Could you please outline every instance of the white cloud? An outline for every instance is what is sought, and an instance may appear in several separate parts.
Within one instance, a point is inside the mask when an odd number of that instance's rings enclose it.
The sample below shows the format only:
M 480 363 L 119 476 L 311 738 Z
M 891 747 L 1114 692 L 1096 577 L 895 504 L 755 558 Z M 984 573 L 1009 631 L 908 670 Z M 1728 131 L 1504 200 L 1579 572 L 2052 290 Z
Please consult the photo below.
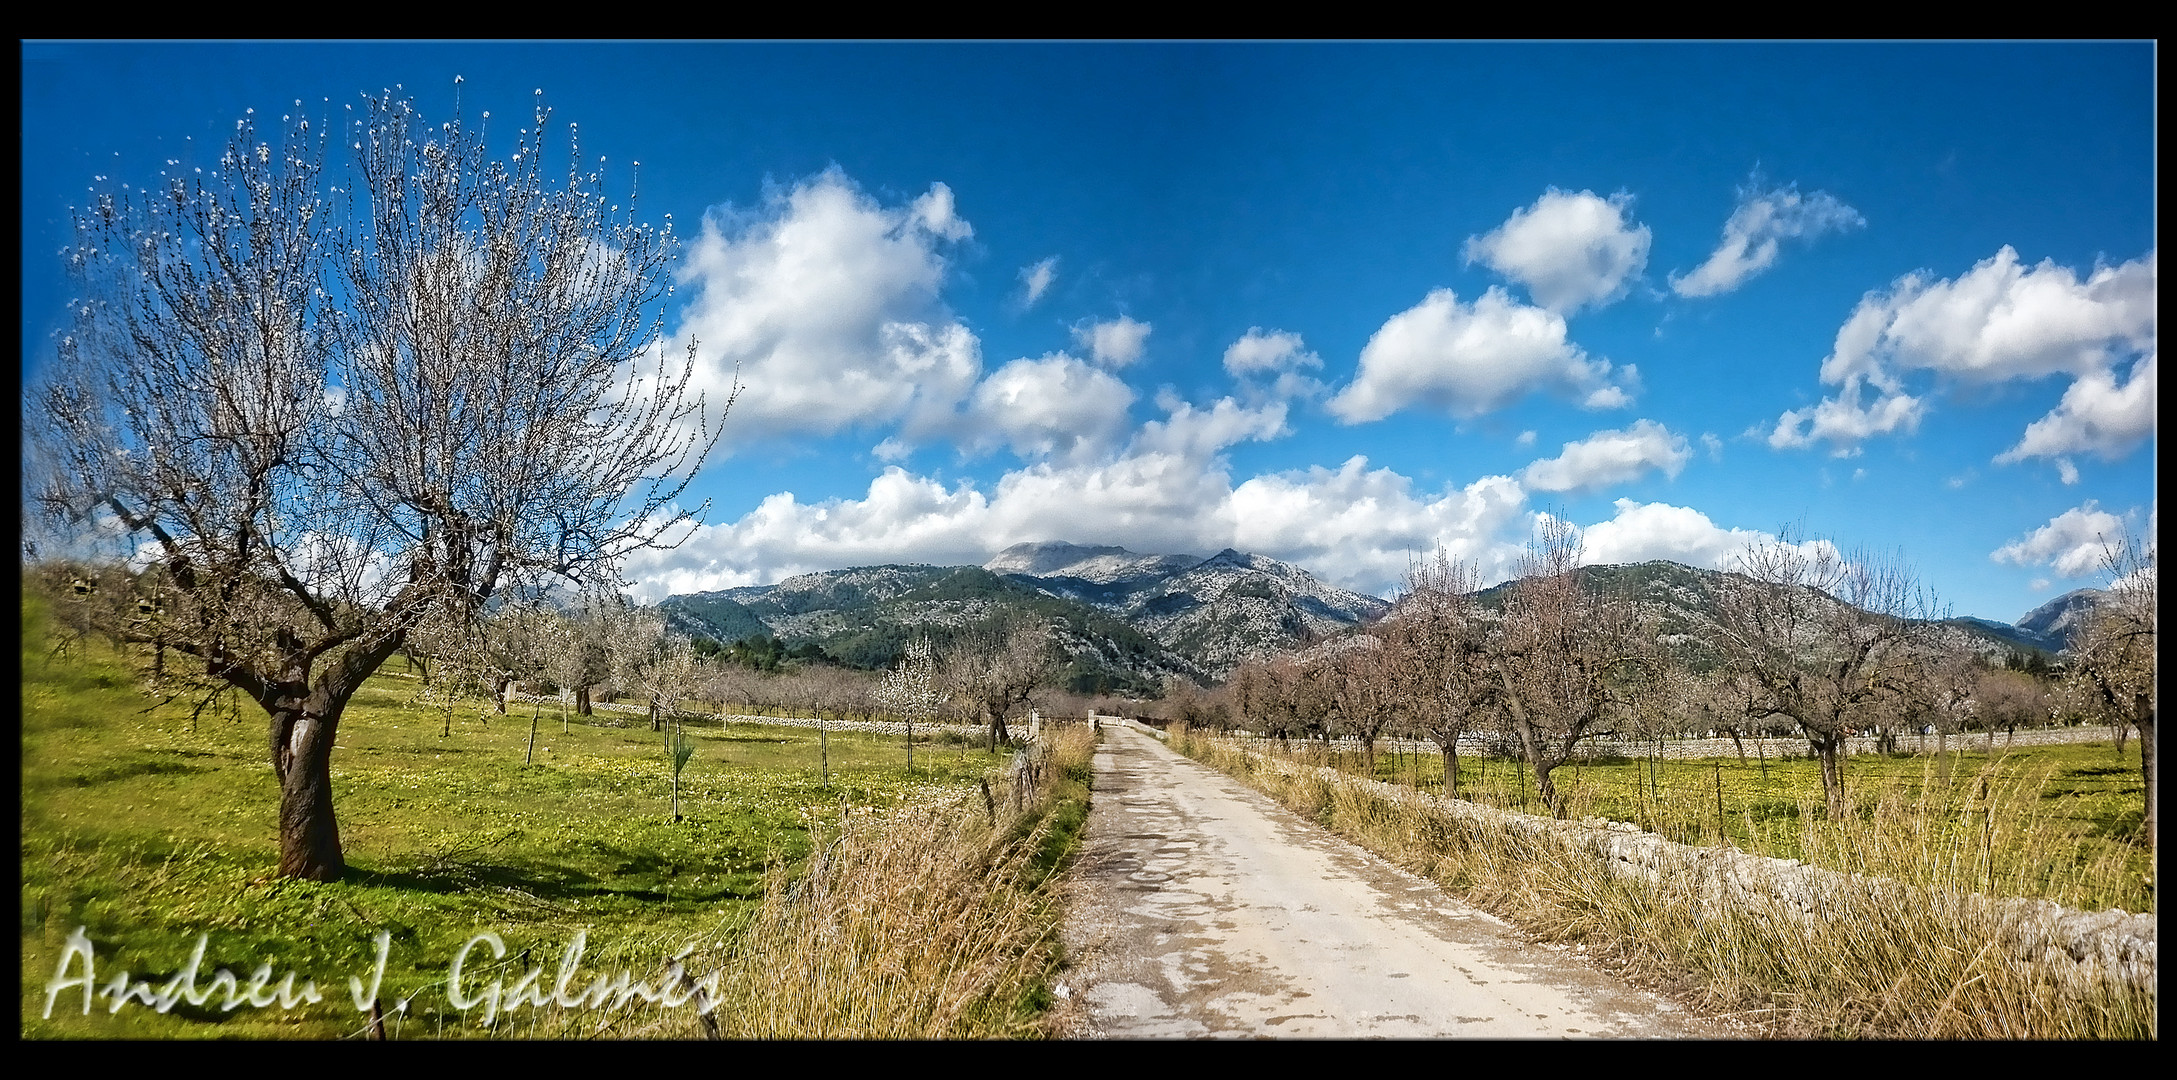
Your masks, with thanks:
M 1853 373 L 1927 368 L 1962 380 L 1988 382 L 2066 372 L 2081 375 L 2108 368 L 2117 350 L 2144 347 L 2156 334 L 2156 253 L 2117 267 L 2098 266 L 2082 283 L 2074 271 L 2046 259 L 2033 268 L 2023 267 L 2015 250 L 2007 246 L 1957 279 L 1932 281 L 1917 273 L 1897 279 L 1888 294 L 1871 293 L 1861 301 L 1822 367 L 1823 382 L 1837 384 Z
M 1514 210 L 1510 218 L 1496 230 L 1468 239 L 1464 249 L 1467 263 L 1479 262 L 1524 285 L 1539 306 L 1566 313 L 1588 304 L 1603 305 L 1621 296 L 1645 266 L 1652 235 L 1646 226 L 1631 226 L 1626 216 L 1633 198 L 1623 192 L 1605 199 L 1587 191 L 1568 193 L 1552 187 L 1530 207 Z
M 1538 433 L 1533 430 L 1523 430 L 1514 440 L 1516 445 L 1523 447 L 1531 446 L 1537 441 Z
M 1615 501 L 1616 514 L 1612 519 L 1581 529 L 1582 562 L 1590 565 L 1629 564 L 1661 559 L 1709 569 L 1727 569 L 1750 550 L 1780 543 L 1776 534 L 1740 528 L 1723 529 L 1698 510 L 1660 503 L 1637 503 L 1627 498 Z M 1820 550 L 1834 554 L 1834 546 L 1824 539 L 1795 542 L 1795 548 L 1811 553 Z
M 942 183 L 933 183 L 930 190 L 916 199 L 912 205 L 915 224 L 925 231 L 949 241 L 960 241 L 973 235 L 972 227 L 956 213 L 954 196 L 949 186 Z
M 2123 456 L 2156 433 L 2157 355 L 2150 353 L 2133 364 L 2128 380 L 2120 387 L 2112 371 L 2093 371 L 2079 377 L 2067 389 L 2056 409 L 2029 425 L 2018 443 L 1993 459 L 1996 464 L 2008 464 L 2031 457 L 2058 458 L 2060 470 L 2069 464 L 2062 456 L 2090 452 L 2110 461 Z M 2073 467 L 2068 473 L 2074 480 L 2077 472 Z
M 1442 545 L 1455 557 L 1473 561 L 1490 583 L 1511 577 L 1540 519 L 1518 479 L 1496 475 L 1426 493 L 1412 479 L 1356 456 L 1335 468 L 1316 467 L 1256 476 L 1234 486 L 1223 450 L 1245 440 L 1274 438 L 1284 432 L 1284 405 L 1247 406 L 1229 398 L 1198 407 L 1165 395 L 1159 399 L 1167 417 L 1144 425 L 1122 450 L 1098 460 L 1045 460 L 1011 471 L 991 485 L 948 485 L 894 465 L 872 480 L 864 496 L 805 503 L 782 491 L 736 522 L 701 527 L 678 549 L 638 553 L 626 567 L 642 598 L 768 582 L 802 572 L 883 563 L 978 564 L 1014 542 L 1055 539 L 1123 545 L 1141 552 L 1206 552 L 1232 547 L 1291 561 L 1338 585 L 1384 596 L 1416 559 Z M 1750 546 L 1778 542 L 1770 533 L 1718 527 L 1696 509 L 1618 500 L 1615 518 L 1582 529 L 1587 563 L 1622 563 L 1661 558 L 1719 568 Z
M 1721 461 L 1723 452 L 1723 441 L 1711 433 L 1705 433 L 1699 438 L 1711 461 Z
M 1113 368 L 1125 367 L 1139 359 L 1143 352 L 1145 342 L 1151 331 L 1153 324 L 1137 321 L 1123 314 L 1118 319 L 1099 323 L 1075 331 L 1076 338 L 1089 349 L 1095 362 Z
M 1023 283 L 1024 292 L 1022 303 L 1023 308 L 1031 307 L 1046 293 L 1056 277 L 1056 266 L 1060 257 L 1053 255 L 1020 270 L 1019 276 Z
M 654 602 L 668 595 L 766 583 L 799 573 L 844 567 L 911 561 L 955 565 L 986 560 L 984 529 L 989 517 L 989 500 L 965 484 L 953 489 L 895 466 L 872 480 L 864 499 L 803 504 L 790 492 L 774 493 L 736 523 L 698 527 L 685 543 L 669 551 L 641 551 L 629 558 L 626 571 L 639 601 Z
M 1267 441 L 1290 433 L 1286 425 L 1287 406 L 1275 401 L 1248 405 L 1230 397 L 1222 398 L 1206 410 L 1195 407 L 1167 391 L 1158 394 L 1158 406 L 1167 412 L 1166 420 L 1145 422 L 1130 448 L 1133 453 L 1159 453 L 1204 460 L 1231 446 L 1250 441 Z
M 1590 408 L 1613 408 L 1631 400 L 1623 386 L 1612 384 L 1612 365 L 1607 360 L 1593 359 L 1567 340 L 1565 319 L 1555 312 L 1518 303 L 1496 286 L 1471 305 L 1462 304 L 1450 289 L 1433 290 L 1419 305 L 1391 317 L 1363 346 L 1355 380 L 1329 402 L 1331 412 L 1346 423 L 1370 422 L 1411 406 L 1439 409 L 1463 418 L 1493 411 L 1532 391 L 1546 390 L 1577 398 Z M 1630 382 L 1634 372 L 1628 367 L 1619 373 L 1619 382 Z
M 941 246 L 972 234 L 969 223 L 957 216 L 950 190 L 940 183 L 906 207 L 883 207 L 835 169 L 767 195 L 763 207 L 747 211 L 713 210 L 686 256 L 680 279 L 697 290 L 679 334 L 700 340 L 698 383 L 713 402 L 722 401 L 737 364 L 742 390 L 724 430 L 729 444 L 802 432 L 827 434 L 858 425 L 905 421 L 911 427 L 943 422 L 981 374 L 980 342 L 939 300 L 946 266 Z
M 1453 557 L 1476 562 L 1489 582 L 1511 577 L 1529 523 L 1524 490 L 1510 477 L 1486 477 L 1432 498 L 1416 492 L 1411 479 L 1387 469 L 1368 469 L 1366 457 L 1354 456 L 1335 471 L 1321 467 L 1254 477 L 1233 491 L 1234 546 L 1296 562 L 1341 585 L 1380 594 L 1394 585 L 1416 559 L 1443 545 Z
M 1529 490 L 1553 492 L 1590 491 L 1634 480 L 1650 469 L 1658 469 L 1674 479 L 1693 455 L 1686 439 L 1658 423 L 1643 419 L 1624 429 L 1597 431 L 1584 440 L 1564 444 L 1560 456 L 1536 461 L 1520 472 L 1520 480 Z
M 1093 453 L 1110 447 L 1125 429 L 1135 392 L 1115 377 L 1067 354 L 1055 353 L 1038 360 L 1015 359 L 987 377 L 975 390 L 964 429 L 1006 444 L 1023 457 Z
M 1858 454 L 1858 443 L 1867 438 L 1900 430 L 1915 430 L 1926 409 L 1921 399 L 1900 393 L 1878 395 L 1874 402 L 1864 407 L 1860 404 L 1861 384 L 1856 378 L 1836 397 L 1802 409 L 1785 411 L 1768 437 L 1769 446 L 1778 449 L 1809 447 L 1820 441 L 1830 442 L 1834 456 L 1847 457 Z
M 2075 578 L 2090 575 L 2101 569 L 2105 552 L 2126 533 L 2122 518 L 2099 509 L 2096 501 L 2090 500 L 2080 506 L 2066 511 L 2025 537 L 1991 552 L 1991 560 L 2023 566 L 2048 565 L 2060 576 Z
M 1275 330 L 1266 333 L 1259 327 L 1251 327 L 1244 335 L 1227 348 L 1223 357 L 1224 368 L 1231 375 L 1242 376 L 1291 371 L 1301 368 L 1319 368 L 1323 365 L 1320 356 L 1306 349 L 1300 334 Z
M 2083 441 L 2096 450 L 2139 442 L 2141 404 L 2151 408 L 2151 390 L 2140 400 L 2131 386 L 2118 393 L 2112 369 L 2121 359 L 2153 352 L 2156 335 L 2156 253 L 2116 267 L 2099 266 L 2085 279 L 2049 260 L 2027 269 L 2008 245 L 1957 279 L 1931 281 L 1921 273 L 1898 278 L 1887 293 L 1868 293 L 1844 324 L 1821 368 L 1821 382 L 1841 388 L 1839 394 L 1814 407 L 1784 413 L 1770 439 L 1772 447 L 1803 446 L 1826 439 L 1841 456 L 1853 452 L 1859 439 L 1913 428 L 1922 413 L 1922 401 L 1904 390 L 1904 375 L 1926 369 L 1946 378 L 1983 383 L 2069 372 L 2087 385 L 2069 412 L 2062 406 L 2007 455 L 2012 461 L 2044 452 L 2033 448 Z M 1873 405 L 1860 406 L 1863 385 L 1879 392 Z
M 1757 180 L 1739 191 L 1739 203 L 1725 225 L 1721 241 L 1710 257 L 1690 274 L 1670 277 L 1671 288 L 1681 296 L 1706 297 L 1730 291 L 1775 263 L 1782 239 L 1817 237 L 1823 233 L 1865 226 L 1865 220 L 1858 212 L 1827 193 L 1818 191 L 1803 197 L 1793 185 L 1761 191 Z
M 1215 550 L 1233 544 L 1232 488 L 1221 451 L 1239 442 L 1284 435 L 1286 406 L 1275 402 L 1252 408 L 1229 398 L 1201 408 L 1165 395 L 1160 401 L 1168 416 L 1145 424 L 1122 450 L 1097 460 L 1080 453 L 1067 460 L 1044 460 L 1007 473 L 986 490 L 966 483 L 952 488 L 894 465 L 872 481 L 864 498 L 802 503 L 789 491 L 774 495 L 735 523 L 700 527 L 686 543 L 671 551 L 643 552 L 630 559 L 627 572 L 648 597 L 766 582 L 813 570 L 893 562 L 980 563 L 1014 542 L 1055 539 L 1119 544 L 1145 551 Z M 1043 378 L 1110 380 L 1110 376 L 1064 357 L 1079 368 L 1022 360 L 1027 381 Z M 1062 419 L 1044 426 L 1021 424 L 1022 440 L 1065 428 Z

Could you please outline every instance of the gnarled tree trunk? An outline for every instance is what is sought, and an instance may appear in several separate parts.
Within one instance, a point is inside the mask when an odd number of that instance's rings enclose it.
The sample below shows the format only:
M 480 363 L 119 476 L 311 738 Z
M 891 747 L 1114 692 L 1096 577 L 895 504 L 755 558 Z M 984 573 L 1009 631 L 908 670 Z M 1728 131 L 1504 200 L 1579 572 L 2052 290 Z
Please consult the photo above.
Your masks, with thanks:
M 335 881 L 345 874 L 345 865 L 332 797 L 329 762 L 338 726 L 340 709 L 327 710 L 314 693 L 307 698 L 285 697 L 268 706 L 273 766 L 281 788 L 278 827 L 280 850 L 278 875 L 318 881 Z

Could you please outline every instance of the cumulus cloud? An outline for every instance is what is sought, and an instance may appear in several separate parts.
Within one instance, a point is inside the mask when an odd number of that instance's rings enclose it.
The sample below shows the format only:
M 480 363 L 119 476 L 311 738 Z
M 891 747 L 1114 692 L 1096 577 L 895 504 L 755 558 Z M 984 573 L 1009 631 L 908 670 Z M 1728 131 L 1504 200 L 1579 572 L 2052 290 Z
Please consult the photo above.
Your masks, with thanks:
M 736 523 L 699 526 L 684 543 L 671 550 L 645 550 L 630 556 L 625 570 L 637 599 L 650 604 L 669 595 L 769 583 L 794 574 L 851 566 L 913 561 L 955 565 L 987 560 L 983 530 L 989 514 L 988 498 L 965 483 L 953 489 L 893 465 L 872 481 L 864 499 L 800 503 L 792 492 L 774 493 Z
M 1661 503 L 1638 503 L 1629 499 L 1618 499 L 1613 518 L 1581 529 L 1582 563 L 1593 565 L 1628 564 L 1662 559 L 1708 569 L 1730 569 L 1747 553 L 1786 542 L 1765 531 L 1720 527 L 1699 510 Z M 1820 553 L 1836 557 L 1835 545 L 1825 539 L 1790 541 L 1788 545 L 1809 555 Z
M 2046 448 L 2077 443 L 2088 449 L 2136 445 L 2141 438 L 2140 408 L 2151 407 L 2151 362 L 2146 384 L 2117 391 L 2113 368 L 2124 359 L 2153 353 L 2156 339 L 2156 253 L 2115 267 L 2099 265 L 2085 279 L 2048 259 L 2028 268 L 2008 245 L 1956 279 L 1931 280 L 1922 273 L 1899 278 L 1887 292 L 1868 293 L 1844 324 L 1821 368 L 1821 380 L 1841 391 L 1813 408 L 1786 412 L 1771 435 L 1771 446 L 1782 447 L 1829 441 L 1840 454 L 1850 454 L 1862 438 L 1913 428 L 1921 413 L 1921 400 L 1904 389 L 1905 374 L 1920 369 L 1963 382 L 1989 383 L 2067 373 L 2084 383 L 2078 398 L 2037 424 L 2041 428 L 2007 454 L 2010 460 L 2065 452 Z M 1876 390 L 1876 401 L 1861 407 L 1863 388 Z
M 1060 257 L 1054 255 L 1021 269 L 1018 275 L 1023 283 L 1022 308 L 1032 307 L 1046 293 L 1056 277 L 1056 266 Z
M 1689 274 L 1669 278 L 1672 289 L 1683 297 L 1704 297 L 1728 292 L 1770 267 L 1778 258 L 1782 239 L 1811 239 L 1827 232 L 1863 227 L 1866 221 L 1858 212 L 1824 191 L 1802 196 L 1794 185 L 1762 190 L 1757 181 L 1740 190 L 1738 204 L 1724 226 L 1722 240 L 1706 261 Z
M 973 234 L 943 183 L 904 206 L 885 207 L 859 189 L 835 169 L 767 194 L 762 206 L 741 212 L 727 206 L 707 214 L 701 234 L 688 250 L 679 278 L 695 292 L 679 334 L 700 340 L 698 385 L 714 403 L 722 400 L 737 368 L 742 389 L 725 428 L 729 443 L 800 433 L 828 434 L 859 425 L 905 422 L 911 427 L 943 422 L 981 375 L 980 342 L 941 302 L 946 245 Z
M 638 553 L 626 568 L 643 598 L 775 581 L 795 573 L 890 562 L 976 565 L 1015 542 L 1056 539 L 1124 545 L 1138 551 L 1213 551 L 1229 546 L 1294 562 L 1341 586 L 1385 596 L 1416 559 L 1443 545 L 1454 557 L 1474 562 L 1489 583 L 1509 579 L 1543 516 L 1530 508 L 1526 489 L 1513 477 L 1491 476 L 1426 492 L 1413 479 L 1355 456 L 1336 468 L 1314 467 L 1255 476 L 1235 486 L 1224 451 L 1240 442 L 1277 437 L 1284 432 L 1284 405 L 1249 406 L 1229 398 L 1202 407 L 1166 396 L 1159 399 L 1166 417 L 1143 425 L 1122 450 L 1095 459 L 1041 460 L 1007 473 L 994 483 L 950 485 L 894 465 L 875 477 L 862 497 L 803 502 L 782 491 L 736 522 L 705 526 L 675 550 Z M 1581 529 L 1586 563 L 1618 563 L 1665 559 L 1722 568 L 1748 548 L 1780 542 L 1772 534 L 1720 526 L 1691 508 L 1619 500 L 1614 518 Z
M 1474 562 L 1489 582 L 1511 577 L 1529 523 L 1524 490 L 1510 477 L 1485 477 L 1459 489 L 1432 496 L 1416 491 L 1412 480 L 1387 468 L 1369 469 L 1366 457 L 1354 456 L 1336 470 L 1320 467 L 1255 477 L 1233 491 L 1234 546 L 1295 561 L 1347 587 L 1381 594 L 1395 584 L 1416 558 L 1443 546 L 1453 557 Z
M 1610 361 L 1592 358 L 1568 341 L 1564 317 L 1553 311 L 1518 303 L 1497 286 L 1470 305 L 1461 303 L 1450 289 L 1433 290 L 1419 305 L 1391 317 L 1363 347 L 1355 380 L 1329 402 L 1330 411 L 1347 424 L 1377 420 L 1414 405 L 1468 418 L 1500 408 L 1532 391 L 1549 391 L 1578 400 L 1588 408 L 1615 408 L 1631 400 L 1625 385 L 1638 375 L 1630 365 L 1614 373 Z
M 1151 331 L 1152 324 L 1135 320 L 1123 315 L 1117 319 L 1077 329 L 1075 335 L 1082 345 L 1089 349 L 1095 362 L 1113 368 L 1125 367 L 1139 359 L 1143 352 L 1145 342 Z
M 802 503 L 790 492 L 775 494 L 737 522 L 700 527 L 687 542 L 670 551 L 643 552 L 630 559 L 628 573 L 651 599 L 675 593 L 762 583 L 813 570 L 891 562 L 980 563 L 1014 542 L 1063 538 L 1085 543 L 1112 543 L 1149 551 L 1216 550 L 1233 543 L 1232 488 L 1222 452 L 1240 442 L 1284 435 L 1286 408 L 1281 402 L 1249 407 L 1228 397 L 1203 408 L 1166 395 L 1159 400 L 1168 415 L 1143 425 L 1122 449 L 1098 457 L 1082 453 L 1040 461 L 1007 473 L 986 490 L 966 483 L 951 487 L 893 465 L 872 481 L 864 498 Z M 1071 358 L 1064 363 L 1020 361 L 1023 379 L 1076 379 L 1092 387 L 1112 377 Z M 1077 431 L 1065 418 L 1018 425 L 1016 437 L 1033 446 L 1040 437 L 1056 443 Z
M 1036 360 L 1016 359 L 990 375 L 976 388 L 970 406 L 970 422 L 963 426 L 991 440 L 1003 442 L 1023 457 L 1080 455 L 1108 448 L 1124 431 L 1135 392 L 1111 375 L 1067 354 L 1055 353 Z
M 1223 355 L 1223 368 L 1238 380 L 1238 393 L 1253 400 L 1286 400 L 1319 398 L 1328 390 L 1321 381 L 1301 371 L 1322 368 L 1320 355 L 1306 348 L 1300 334 L 1252 327 L 1229 347 Z
M 1643 419 L 1624 429 L 1597 431 L 1584 440 L 1564 444 L 1561 455 L 1532 463 L 1519 473 L 1523 485 L 1530 490 L 1551 492 L 1592 491 L 1633 480 L 1653 468 L 1674 479 L 1693 455 L 1687 440 L 1658 423 Z
M 2157 355 L 2151 353 L 2134 362 L 2126 382 L 2119 387 L 2114 371 L 2093 371 L 2081 376 L 2071 384 L 2054 410 L 2029 425 L 2018 443 L 1993 459 L 1996 464 L 2009 464 L 2031 457 L 2056 458 L 2060 469 L 2068 469 L 2067 484 L 2076 480 L 2076 471 L 2063 456 L 2089 452 L 2108 460 L 2116 460 L 2155 434 Z
M 1585 305 L 1603 305 L 1621 297 L 1646 265 L 1652 234 L 1646 226 L 1634 226 L 1626 218 L 1633 198 L 1623 192 L 1604 199 L 1587 190 L 1572 194 L 1552 187 L 1530 207 L 1515 210 L 1502 226 L 1486 234 L 1469 238 L 1464 248 L 1467 263 L 1482 262 L 1504 276 L 1525 285 L 1537 304 L 1556 312 L 1569 312 Z
M 1236 376 L 1248 376 L 1290 371 L 1302 368 L 1319 368 L 1323 365 L 1320 356 L 1306 349 L 1300 334 L 1276 330 L 1265 332 L 1259 327 L 1251 327 L 1244 335 L 1227 348 L 1223 357 L 1223 366 L 1227 372 Z
M 1281 402 L 1245 404 L 1231 397 L 1222 398 L 1206 409 L 1197 407 L 1167 390 L 1158 394 L 1158 406 L 1168 414 L 1164 420 L 1146 422 L 1131 444 L 1132 453 L 1159 453 L 1204 460 L 1227 448 L 1247 441 L 1267 441 L 1290 433 L 1286 425 L 1287 407 Z
M 1874 401 L 1861 405 L 1862 385 L 1855 379 L 1837 396 L 1805 408 L 1785 411 L 1768 437 L 1768 444 L 1775 449 L 1803 448 L 1827 441 L 1837 458 L 1857 455 L 1860 442 L 1875 435 L 1915 430 L 1925 411 L 1925 403 L 1919 398 L 1901 393 L 1877 394 Z
M 1989 382 L 2059 373 L 2081 375 L 2108 368 L 2117 350 L 2145 347 L 2154 338 L 2156 322 L 2156 254 L 2115 267 L 2099 266 L 2082 282 L 2074 271 L 2046 259 L 2032 268 L 2023 266 L 2015 250 L 2007 246 L 1954 280 L 1929 281 L 1923 273 L 1899 278 L 1887 294 L 1871 293 L 1861 301 L 1822 367 L 1823 381 L 1837 384 L 1852 374 L 1923 368 L 1963 380 Z
M 2105 553 L 2126 534 L 2123 519 L 2098 508 L 2096 501 L 2090 500 L 2051 519 L 2047 525 L 1991 553 L 1992 561 L 2022 566 L 2048 565 L 2060 576 L 2075 578 L 2093 574 L 2102 568 Z

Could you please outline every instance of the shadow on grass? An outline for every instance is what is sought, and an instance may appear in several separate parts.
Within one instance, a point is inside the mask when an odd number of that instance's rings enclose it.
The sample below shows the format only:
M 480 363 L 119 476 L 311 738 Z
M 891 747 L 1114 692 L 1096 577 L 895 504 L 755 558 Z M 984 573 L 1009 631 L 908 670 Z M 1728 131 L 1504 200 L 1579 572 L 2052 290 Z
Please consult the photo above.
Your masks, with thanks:
M 140 760 L 115 765 L 87 773 L 76 774 L 62 779 L 64 786 L 87 787 L 144 776 L 185 775 L 210 771 L 204 767 L 180 762 L 155 760 Z
M 683 906 L 759 899 L 763 894 L 761 866 L 746 870 L 687 865 L 658 856 L 625 857 L 615 873 L 605 876 L 562 864 L 528 861 L 519 864 L 481 861 L 434 860 L 422 866 L 374 869 L 351 865 L 349 881 L 357 886 L 450 896 L 479 892 L 521 895 L 552 906 L 605 899 Z M 681 881 L 683 869 L 718 879 L 698 885 Z

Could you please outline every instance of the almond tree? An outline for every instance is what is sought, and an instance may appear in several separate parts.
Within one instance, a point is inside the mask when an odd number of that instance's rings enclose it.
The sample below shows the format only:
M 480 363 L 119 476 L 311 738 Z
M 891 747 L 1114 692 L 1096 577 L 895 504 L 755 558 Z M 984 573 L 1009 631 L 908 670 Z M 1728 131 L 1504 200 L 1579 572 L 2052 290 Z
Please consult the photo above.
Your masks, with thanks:
M 1827 540 L 1795 542 L 1787 529 L 1777 541 L 1751 544 L 1739 554 L 1716 588 L 1716 646 L 1725 663 L 1745 678 L 1752 691 L 1748 706 L 1749 718 L 1786 717 L 1799 727 L 1819 761 L 1828 812 L 1834 817 L 1845 813 L 1842 749 L 1849 731 L 1878 723 L 1922 677 L 1926 651 L 1921 644 L 1935 607 L 1902 562 L 1862 552 L 1848 558 Z
M 503 588 L 610 578 L 629 551 L 678 542 L 692 521 L 675 500 L 715 439 L 689 383 L 694 354 L 677 361 L 660 352 L 673 234 L 633 220 L 633 199 L 612 200 L 575 150 L 553 154 L 542 104 L 501 161 L 466 117 L 431 123 L 404 98 L 371 97 L 336 122 L 289 113 L 268 138 L 245 117 L 218 158 L 199 172 L 173 169 L 149 185 L 108 180 L 75 215 L 75 237 L 64 255 L 76 288 L 72 324 L 28 397 L 29 456 L 40 503 L 80 538 L 116 529 L 171 583 L 167 647 L 200 661 L 208 678 L 239 690 L 263 707 L 279 801 L 279 875 L 333 881 L 346 871 L 332 797 L 330 758 L 348 700 L 429 614 L 472 620 Z
M 1049 674 L 1051 641 L 1048 627 L 1032 622 L 1019 622 L 1008 626 L 988 627 L 958 635 L 945 655 L 943 667 L 954 691 L 965 701 L 978 707 L 989 726 L 994 747 L 1010 740 L 1005 718 L 1013 710 L 1024 705 Z
M 941 683 L 936 651 L 927 637 L 917 637 L 904 648 L 893 670 L 887 673 L 879 685 L 876 697 L 890 713 L 903 718 L 907 726 L 907 767 L 913 769 L 913 727 L 917 718 L 927 720 L 941 709 L 949 696 Z
M 1569 761 L 1579 743 L 1611 719 L 1635 712 L 1638 697 L 1655 681 L 1663 666 L 1653 627 L 1630 598 L 1599 592 L 1576 573 L 1583 548 L 1571 524 L 1545 516 L 1539 536 L 1519 565 L 1519 576 L 1507 594 L 1501 627 L 1493 643 L 1493 668 L 1504 709 L 1503 716 L 1535 778 L 1538 792 L 1555 816 L 1563 816 L 1567 807 L 1552 781 L 1552 770 Z
M 2157 855 L 2157 795 L 2155 749 L 2156 678 L 2157 546 L 2151 537 L 2143 541 L 2128 535 L 2106 540 L 2104 567 L 2111 579 L 2108 598 L 2090 616 L 2079 640 L 2073 645 L 2072 680 L 2091 704 L 2120 725 L 2129 723 L 2139 734 L 2144 794 L 2143 832 L 2150 855 Z
M 1401 644 L 1393 644 L 1374 634 L 1356 634 L 1334 654 L 1319 662 L 1340 731 L 1362 742 L 1364 775 L 1375 776 L 1376 746 L 1385 731 L 1402 718 L 1404 704 L 1394 685 L 1392 675 L 1400 666 Z
M 1391 675 L 1415 727 L 1438 745 L 1445 765 L 1445 796 L 1458 797 L 1458 741 L 1472 726 L 1490 717 L 1499 699 L 1493 667 L 1488 625 L 1474 596 L 1481 588 L 1479 571 L 1470 563 L 1454 559 L 1441 547 L 1431 561 L 1414 566 L 1406 576 L 1405 593 L 1394 615 L 1378 631 L 1401 644 Z
M 604 608 L 605 644 L 616 686 L 646 701 L 651 731 L 662 731 L 665 714 L 677 712 L 679 700 L 691 692 L 697 674 L 692 645 L 686 637 L 666 633 L 664 616 L 655 609 L 636 608 L 622 601 L 617 610 L 608 605 Z
M 1974 695 L 1979 705 L 1980 717 L 1992 733 L 1999 726 L 2006 732 L 2006 747 L 2014 740 L 2017 726 L 2046 724 L 2050 716 L 2050 702 L 2048 692 L 2042 681 L 2025 672 L 1982 666 L 1977 673 Z
M 571 704 L 579 706 L 577 711 L 588 715 L 588 687 L 603 679 L 605 666 L 601 645 L 590 628 L 577 616 L 561 612 L 547 622 L 542 635 L 543 677 L 558 689 L 563 735 L 569 730 L 569 710 Z

